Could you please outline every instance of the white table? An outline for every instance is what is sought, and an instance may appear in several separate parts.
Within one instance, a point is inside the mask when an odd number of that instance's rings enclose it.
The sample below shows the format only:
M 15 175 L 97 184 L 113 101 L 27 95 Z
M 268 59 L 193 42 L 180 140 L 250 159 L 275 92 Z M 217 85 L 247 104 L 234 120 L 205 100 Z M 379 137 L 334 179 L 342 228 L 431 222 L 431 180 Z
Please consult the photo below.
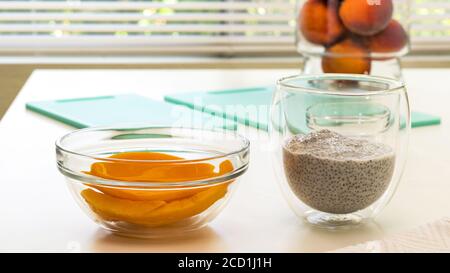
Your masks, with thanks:
M 27 101 L 126 93 L 133 92 L 160 100 L 165 93 L 229 88 L 272 84 L 280 77 L 297 73 L 293 70 L 39 70 L 34 72 L 0 123 L 0 251 L 135 251 L 158 252 L 182 251 L 191 252 L 287 252 L 326 251 L 378 238 L 419 225 L 450 214 L 450 107 L 450 70 L 406 70 L 405 75 L 414 109 L 440 115 L 443 119 L 443 125 L 413 129 L 412 133 L 409 159 L 403 180 L 394 199 L 377 219 L 377 223 L 349 231 L 333 232 L 313 228 L 303 223 L 290 211 L 279 190 L 273 173 L 268 153 L 259 145 L 263 140 L 253 142 L 251 156 L 251 166 L 242 179 L 240 186 L 226 209 L 206 228 L 181 239 L 141 240 L 118 237 L 102 230 L 77 207 L 55 165 L 54 140 L 73 129 L 24 109 Z M 246 134 L 255 135 L 255 130 L 247 130 Z

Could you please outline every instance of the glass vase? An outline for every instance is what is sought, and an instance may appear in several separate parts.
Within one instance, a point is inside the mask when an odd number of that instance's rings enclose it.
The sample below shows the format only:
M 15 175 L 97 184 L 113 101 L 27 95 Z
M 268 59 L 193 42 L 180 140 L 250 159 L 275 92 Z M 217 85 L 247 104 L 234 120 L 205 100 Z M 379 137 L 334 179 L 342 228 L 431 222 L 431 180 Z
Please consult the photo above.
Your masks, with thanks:
M 363 74 L 389 77 L 395 79 L 401 80 L 402 78 L 399 58 L 408 53 L 409 49 L 409 0 L 299 0 L 297 6 L 297 22 L 296 41 L 298 52 L 305 56 L 304 73 L 308 74 L 327 73 L 340 73 Z

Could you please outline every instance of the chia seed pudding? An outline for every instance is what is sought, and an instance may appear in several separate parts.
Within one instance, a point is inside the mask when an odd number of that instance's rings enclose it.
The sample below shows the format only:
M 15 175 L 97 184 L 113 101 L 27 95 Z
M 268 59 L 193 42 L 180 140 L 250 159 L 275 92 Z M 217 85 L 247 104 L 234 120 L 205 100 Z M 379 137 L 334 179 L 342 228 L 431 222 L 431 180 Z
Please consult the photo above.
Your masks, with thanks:
M 392 178 L 395 162 L 395 155 L 393 150 L 388 146 L 384 144 L 346 137 L 329 130 L 321 130 L 305 135 L 296 135 L 287 140 L 283 148 L 283 158 L 285 174 L 290 187 L 297 197 L 307 205 L 322 212 L 341 214 L 351 213 L 368 207 L 381 197 L 386 190 Z

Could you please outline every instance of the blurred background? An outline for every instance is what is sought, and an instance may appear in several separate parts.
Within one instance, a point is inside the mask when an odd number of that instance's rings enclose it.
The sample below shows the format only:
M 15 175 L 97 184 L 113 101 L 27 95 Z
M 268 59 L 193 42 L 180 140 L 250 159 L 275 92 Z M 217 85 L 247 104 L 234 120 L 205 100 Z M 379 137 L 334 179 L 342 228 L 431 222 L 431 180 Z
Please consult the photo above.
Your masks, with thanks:
M 18 1 L 0 0 L 0 119 L 34 68 L 170 68 L 174 69 L 197 68 L 301 68 L 302 60 L 296 50 L 294 33 L 296 17 L 295 0 L 213 0 L 206 1 L 182 0 L 107 0 L 52 0 L 48 1 L 40 0 Z M 450 0 L 411 0 L 410 30 L 411 36 L 411 53 L 401 61 L 404 67 L 450 67 Z

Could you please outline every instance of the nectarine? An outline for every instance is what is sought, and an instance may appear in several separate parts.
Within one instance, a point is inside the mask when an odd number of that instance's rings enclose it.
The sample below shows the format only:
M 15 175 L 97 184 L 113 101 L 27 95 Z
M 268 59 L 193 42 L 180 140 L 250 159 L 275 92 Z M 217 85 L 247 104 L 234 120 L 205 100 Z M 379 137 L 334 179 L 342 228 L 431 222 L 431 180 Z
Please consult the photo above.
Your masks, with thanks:
M 341 5 L 339 11 L 339 15 L 345 27 L 354 33 L 367 36 L 373 35 L 383 30 L 387 26 L 393 15 L 393 5 L 392 0 L 344 0 Z
M 377 53 L 392 53 L 401 50 L 407 44 L 408 38 L 407 34 L 400 23 L 395 20 L 391 20 L 388 25 L 384 30 L 370 38 L 370 48 L 372 52 Z
M 368 56 L 369 52 L 358 42 L 350 38 L 348 38 L 327 49 L 325 56 L 323 56 L 322 61 L 322 69 L 324 73 L 345 73 L 362 74 L 366 74 L 370 73 L 371 68 L 371 64 Z
M 338 16 L 338 12 L 339 0 L 308 0 L 303 6 L 299 16 L 299 24 L 300 30 L 305 38 L 313 44 L 328 45 L 336 41 L 345 31 L 345 30 Z

